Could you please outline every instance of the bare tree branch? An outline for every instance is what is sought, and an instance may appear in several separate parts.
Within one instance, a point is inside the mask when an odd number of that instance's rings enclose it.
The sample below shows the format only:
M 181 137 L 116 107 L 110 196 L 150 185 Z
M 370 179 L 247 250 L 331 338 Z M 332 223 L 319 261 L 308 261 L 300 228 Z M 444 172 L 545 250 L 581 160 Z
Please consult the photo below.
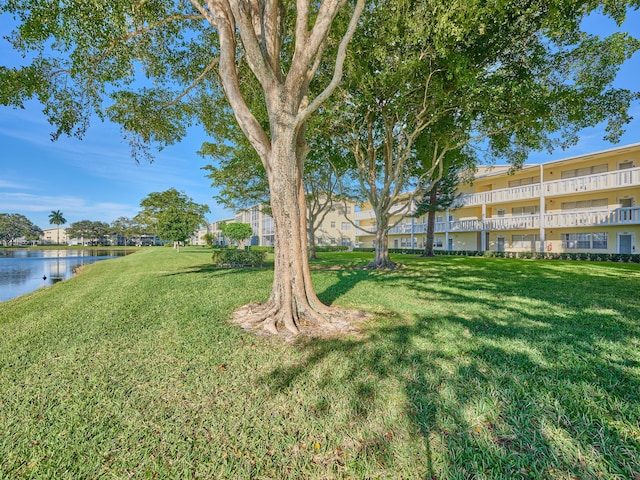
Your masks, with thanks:
M 258 153 L 268 174 L 270 173 L 270 166 L 266 160 L 270 156 L 271 146 L 268 136 L 247 105 L 239 85 L 239 77 L 236 65 L 236 43 L 235 36 L 236 26 L 235 19 L 228 0 L 207 0 L 208 11 L 195 0 L 189 0 L 207 18 L 218 31 L 220 44 L 219 69 L 221 83 L 240 127 Z
M 346 49 L 356 29 L 359 18 L 364 8 L 364 0 L 357 0 L 355 7 L 350 20 L 349 25 L 339 45 L 334 68 L 334 73 L 332 79 L 325 89 L 316 97 L 313 100 L 305 109 L 298 112 L 298 123 L 302 123 L 324 103 L 338 86 L 341 80 L 344 64 L 346 57 Z M 315 74 L 315 70 L 308 73 L 311 75 Z M 313 65 L 317 68 L 318 61 Z

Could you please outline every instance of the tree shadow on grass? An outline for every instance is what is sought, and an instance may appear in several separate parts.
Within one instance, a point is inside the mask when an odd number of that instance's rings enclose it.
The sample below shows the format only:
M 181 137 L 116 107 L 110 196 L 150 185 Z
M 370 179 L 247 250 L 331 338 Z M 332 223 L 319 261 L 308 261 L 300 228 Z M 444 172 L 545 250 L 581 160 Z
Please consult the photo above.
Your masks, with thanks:
M 336 283 L 321 293 L 323 300 L 332 302 L 358 282 L 402 284 L 415 299 L 423 300 L 424 313 L 392 311 L 369 328 L 369 337 L 302 341 L 294 345 L 304 359 L 294 364 L 284 363 L 269 370 L 260 379 L 276 394 L 286 395 L 301 389 L 310 389 L 308 410 L 333 430 L 334 440 L 355 459 L 347 473 L 369 464 L 368 476 L 441 479 L 494 478 L 640 478 L 640 404 L 640 358 L 637 351 L 640 325 L 636 301 L 630 294 L 627 271 L 604 273 L 574 268 L 563 272 L 564 265 L 477 264 L 454 261 L 421 270 L 419 276 L 407 271 L 379 276 L 359 275 L 353 272 L 338 273 Z M 435 311 L 429 303 L 432 298 L 451 309 Z M 317 402 L 315 398 L 333 398 L 334 408 Z M 584 294 L 598 278 L 600 289 Z M 566 288 L 570 279 L 576 288 Z
M 358 269 L 342 269 L 335 272 L 336 282 L 328 286 L 322 291 L 317 293 L 318 298 L 324 303 L 331 306 L 336 300 L 350 291 L 358 284 L 363 281 L 370 281 L 372 276 L 368 270 Z

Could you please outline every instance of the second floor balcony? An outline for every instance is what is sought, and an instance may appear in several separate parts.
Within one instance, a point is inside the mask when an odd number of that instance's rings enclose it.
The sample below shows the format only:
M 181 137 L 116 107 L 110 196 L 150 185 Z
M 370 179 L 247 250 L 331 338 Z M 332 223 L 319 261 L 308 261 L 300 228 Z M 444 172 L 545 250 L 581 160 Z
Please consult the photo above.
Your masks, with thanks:
M 582 211 L 547 213 L 542 215 L 543 228 L 564 228 L 632 225 L 640 225 L 640 207 L 635 207 Z M 436 222 L 434 226 L 434 233 L 443 233 L 493 231 L 539 230 L 541 218 L 539 214 L 531 215 L 496 217 L 481 219 L 454 220 L 446 222 Z M 422 235 L 427 233 L 427 223 L 408 223 L 390 229 L 389 235 Z M 357 235 L 368 235 L 370 234 L 360 231 Z
M 548 196 L 556 196 L 598 191 L 636 186 L 640 186 L 640 168 L 632 168 L 553 181 L 508 188 L 487 191 L 464 195 L 460 199 L 460 205 L 465 207 L 518 201 L 540 198 L 541 195 Z

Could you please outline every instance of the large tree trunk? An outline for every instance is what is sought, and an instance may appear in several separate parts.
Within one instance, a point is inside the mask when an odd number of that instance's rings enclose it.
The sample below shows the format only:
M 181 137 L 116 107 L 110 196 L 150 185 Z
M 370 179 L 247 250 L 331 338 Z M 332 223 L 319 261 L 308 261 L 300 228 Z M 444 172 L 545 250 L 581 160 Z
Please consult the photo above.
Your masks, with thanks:
M 306 201 L 302 181 L 301 165 L 298 160 L 296 144 L 296 134 L 292 128 L 284 128 L 279 132 L 274 132 L 270 163 L 272 167 L 268 173 L 271 193 L 271 205 L 274 222 L 275 247 L 274 252 L 274 277 L 271 296 L 265 304 L 249 307 L 250 314 L 244 319 L 239 319 L 240 323 L 257 325 L 274 334 L 282 327 L 294 334 L 299 333 L 301 326 L 306 323 L 320 325 L 331 328 L 331 323 L 327 316 L 332 310 L 319 301 L 312 286 L 307 255 Z M 245 315 L 249 312 L 243 310 L 237 315 Z
M 263 162 L 269 183 L 275 238 L 275 269 L 271 296 L 264 305 L 243 307 L 236 312 L 236 319 L 243 325 L 260 325 L 269 332 L 276 333 L 282 327 L 297 335 L 304 322 L 332 326 L 328 319 L 333 310 L 319 302 L 312 286 L 307 255 L 306 203 L 302 181 L 302 169 L 306 155 L 304 137 L 305 122 L 334 91 L 340 81 L 348 44 L 355 30 L 364 5 L 364 0 L 357 0 L 347 28 L 338 46 L 331 81 L 313 100 L 308 98 L 309 85 L 320 65 L 331 27 L 344 1 L 322 1 L 317 7 L 317 15 L 312 15 L 311 2 L 300 1 L 296 3 L 296 24 L 290 42 L 282 36 L 286 13 L 283 2 L 217 1 L 210 0 L 203 5 L 199 1 L 191 0 L 191 4 L 218 29 L 220 43 L 219 78 L 239 125 Z M 253 113 L 241 88 L 237 62 L 240 57 L 247 64 L 262 86 L 269 120 L 268 134 Z M 293 49 L 287 74 L 281 63 L 284 44 Z M 238 55 L 238 35 L 242 44 L 243 55 Z
M 434 238 L 435 222 L 436 212 L 435 208 L 437 204 L 437 191 L 436 187 L 433 187 L 430 192 L 429 201 L 431 207 L 428 212 L 427 228 L 426 241 L 423 254 L 424 257 L 431 257 L 435 256 L 433 249 Z
M 316 245 L 314 233 L 310 228 L 309 230 L 309 259 L 312 260 L 317 260 L 316 247 Z
M 376 232 L 375 259 L 367 265 L 366 268 L 373 269 L 393 269 L 398 265 L 390 260 L 388 242 L 388 227 L 386 223 L 378 224 Z

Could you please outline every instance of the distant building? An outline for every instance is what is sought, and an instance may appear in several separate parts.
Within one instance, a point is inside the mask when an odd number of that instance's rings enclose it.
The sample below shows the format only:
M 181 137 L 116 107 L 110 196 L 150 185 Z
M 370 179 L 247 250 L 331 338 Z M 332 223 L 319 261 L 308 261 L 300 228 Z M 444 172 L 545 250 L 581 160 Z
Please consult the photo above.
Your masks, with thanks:
M 61 227 L 55 227 L 51 228 L 43 229 L 43 233 L 40 239 L 40 243 L 44 245 L 51 245 L 56 244 L 65 245 L 69 242 L 66 233 L 66 229 Z
M 188 240 L 189 245 L 199 245 L 203 246 L 208 244 L 205 239 L 205 234 L 210 233 L 210 225 L 206 225 L 206 226 L 199 229 L 194 232 L 192 236 Z
M 214 245 L 226 246 L 227 242 L 221 232 L 221 224 L 234 222 L 250 224 L 254 233 L 247 244 L 254 246 L 274 246 L 274 221 L 272 216 L 267 213 L 262 205 L 256 205 L 236 212 L 234 218 L 214 222 L 209 225 L 209 230 L 214 236 Z M 353 216 L 358 207 L 353 203 L 348 203 L 346 207 L 341 203 L 333 206 L 315 233 L 316 246 L 345 246 L 349 247 L 354 245 L 357 231 L 349 219 L 353 220 Z
M 230 219 L 220 220 L 216 221 L 208 225 L 208 230 L 213 236 L 213 245 L 218 246 L 228 246 L 227 240 L 222 233 L 222 225 L 226 223 L 231 223 L 235 221 L 235 218 L 228 218 Z

